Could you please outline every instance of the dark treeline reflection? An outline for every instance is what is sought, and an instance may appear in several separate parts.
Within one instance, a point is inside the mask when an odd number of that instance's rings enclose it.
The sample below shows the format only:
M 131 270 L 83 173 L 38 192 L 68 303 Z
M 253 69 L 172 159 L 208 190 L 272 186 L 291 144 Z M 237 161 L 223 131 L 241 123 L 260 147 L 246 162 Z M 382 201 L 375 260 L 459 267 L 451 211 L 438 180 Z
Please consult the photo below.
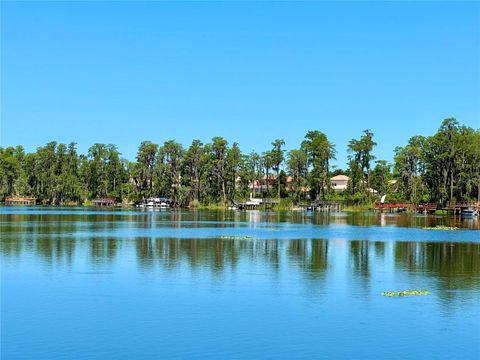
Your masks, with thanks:
M 349 243 L 350 245 L 350 250 L 349 254 L 353 268 L 355 274 L 357 274 L 367 278 L 370 276 L 370 250 L 369 252 L 370 244 L 368 241 L 353 241 Z
M 400 242 L 395 244 L 394 248 L 396 267 L 400 267 L 406 269 L 411 272 L 419 272 L 437 278 L 442 288 L 450 290 L 454 290 L 472 287 L 479 287 L 480 283 L 480 244 L 468 243 L 461 244 L 445 243 L 412 243 Z
M 30 258 L 38 259 L 47 266 L 64 266 L 71 268 L 75 266 L 75 257 L 80 263 L 85 263 L 85 254 L 93 266 L 101 265 L 112 266 L 120 256 L 137 258 L 138 267 L 144 271 L 154 268 L 174 269 L 186 265 L 192 268 L 205 268 L 220 273 L 226 270 L 235 270 L 239 263 L 260 263 L 272 271 L 298 271 L 310 278 L 321 278 L 327 272 L 343 265 L 332 255 L 340 253 L 347 257 L 346 261 L 352 274 L 368 282 L 376 267 L 393 265 L 396 270 L 438 279 L 439 288 L 446 290 L 473 289 L 480 289 L 480 243 L 455 243 L 346 241 L 310 240 L 289 240 L 191 239 L 143 237 L 132 239 L 124 239 L 101 237 L 80 240 L 67 236 L 60 237 L 52 236 L 44 237 L 8 236 L 1 240 L 1 253 L 4 260 Z
M 2 232 L 34 231 L 43 233 L 64 231 L 69 232 L 83 227 L 87 230 L 97 230 L 108 229 L 109 224 L 130 223 L 138 227 L 148 228 L 157 226 L 180 227 L 205 227 L 215 223 L 215 227 L 240 226 L 260 224 L 272 224 L 279 223 L 325 225 L 333 224 L 340 225 L 366 226 L 429 227 L 441 225 L 480 230 L 480 221 L 473 219 L 463 219 L 459 217 L 447 216 L 438 216 L 415 214 L 397 214 L 366 212 L 355 212 L 351 213 L 337 212 L 330 213 L 297 211 L 291 212 L 228 211 L 143 211 L 135 209 L 129 210 L 105 211 L 101 209 L 46 207 L 29 208 L 25 213 L 9 213 L 13 208 L 0 207 L 1 211 L 0 215 L 1 227 Z

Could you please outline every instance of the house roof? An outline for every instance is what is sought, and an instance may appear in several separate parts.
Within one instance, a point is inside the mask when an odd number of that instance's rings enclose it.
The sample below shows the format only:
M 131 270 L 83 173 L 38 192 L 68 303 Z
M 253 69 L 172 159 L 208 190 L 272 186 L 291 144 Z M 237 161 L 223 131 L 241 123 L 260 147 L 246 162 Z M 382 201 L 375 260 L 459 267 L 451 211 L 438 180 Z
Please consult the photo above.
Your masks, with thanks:
M 348 181 L 349 179 L 349 177 L 345 175 L 337 175 L 333 177 L 329 180 L 335 181 L 344 180 L 344 181 Z

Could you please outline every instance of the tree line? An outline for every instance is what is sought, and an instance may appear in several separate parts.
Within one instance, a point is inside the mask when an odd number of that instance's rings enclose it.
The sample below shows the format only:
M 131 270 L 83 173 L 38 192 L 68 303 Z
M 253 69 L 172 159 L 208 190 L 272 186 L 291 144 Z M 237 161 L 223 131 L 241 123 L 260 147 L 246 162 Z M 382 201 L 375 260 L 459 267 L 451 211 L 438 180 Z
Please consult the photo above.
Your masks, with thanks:
M 65 144 L 52 141 L 30 153 L 25 152 L 22 146 L 0 148 L 0 200 L 9 195 L 32 195 L 49 204 L 85 203 L 97 197 L 110 196 L 123 203 L 138 203 L 149 197 L 165 196 L 179 206 L 195 206 L 211 204 L 227 204 L 250 197 L 273 197 L 286 199 L 294 203 L 316 199 L 346 199 L 360 204 L 374 201 L 386 193 L 388 200 L 444 203 L 448 201 L 480 200 L 480 131 L 461 125 L 453 117 L 444 120 L 434 136 L 413 136 L 404 147 L 396 147 L 393 164 L 374 157 L 375 140 L 372 130 L 366 130 L 356 139 L 352 139 L 348 145 L 348 167 L 344 170 L 332 167 L 331 163 L 336 157 L 336 146 L 321 131 L 308 131 L 298 149 L 286 151 L 284 139 L 276 139 L 271 144 L 271 149 L 262 153 L 243 153 L 236 141 L 230 145 L 223 137 L 214 137 L 207 144 L 195 139 L 187 148 L 171 139 L 160 145 L 146 140 L 139 145 L 135 161 L 124 160 L 116 145 L 98 143 L 91 146 L 86 154 L 79 154 L 75 143 Z M 340 193 L 331 188 L 330 177 L 343 173 L 349 177 L 347 189 Z

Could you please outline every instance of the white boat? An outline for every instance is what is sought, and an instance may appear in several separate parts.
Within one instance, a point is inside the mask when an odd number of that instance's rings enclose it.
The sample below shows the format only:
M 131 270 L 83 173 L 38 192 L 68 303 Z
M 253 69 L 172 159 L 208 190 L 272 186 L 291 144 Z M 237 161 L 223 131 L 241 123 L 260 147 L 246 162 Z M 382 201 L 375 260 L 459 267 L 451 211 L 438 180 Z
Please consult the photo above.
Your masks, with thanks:
M 478 211 L 472 208 L 467 208 L 469 209 L 463 209 L 461 215 L 465 217 L 477 217 L 479 215 Z
M 138 206 L 142 208 L 155 209 L 164 209 L 170 207 L 170 203 L 167 199 L 163 197 L 158 197 L 160 198 L 150 198 L 146 199 L 143 203 L 138 205 Z

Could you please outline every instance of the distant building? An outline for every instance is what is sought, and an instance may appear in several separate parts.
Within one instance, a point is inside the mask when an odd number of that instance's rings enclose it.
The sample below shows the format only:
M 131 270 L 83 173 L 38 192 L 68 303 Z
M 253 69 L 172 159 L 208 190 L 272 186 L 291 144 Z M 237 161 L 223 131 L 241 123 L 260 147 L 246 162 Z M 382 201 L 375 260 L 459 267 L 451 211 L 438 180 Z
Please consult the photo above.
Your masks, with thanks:
M 268 187 L 268 189 L 270 189 L 274 188 L 277 184 L 275 176 L 270 175 L 267 180 L 266 176 L 264 176 L 259 180 L 255 180 L 251 183 L 249 187 L 254 191 L 259 192 L 266 192 Z
M 347 188 L 348 182 L 350 178 L 348 176 L 344 175 L 337 175 L 331 178 L 330 179 L 330 184 L 331 188 L 338 192 L 341 192 L 346 190 Z
M 308 186 L 302 186 L 298 189 L 295 189 L 295 186 L 293 180 L 294 180 L 293 177 L 289 176 L 287 176 L 286 181 L 285 189 L 287 192 L 295 190 L 299 190 L 300 192 L 307 193 L 310 191 L 310 187 Z

